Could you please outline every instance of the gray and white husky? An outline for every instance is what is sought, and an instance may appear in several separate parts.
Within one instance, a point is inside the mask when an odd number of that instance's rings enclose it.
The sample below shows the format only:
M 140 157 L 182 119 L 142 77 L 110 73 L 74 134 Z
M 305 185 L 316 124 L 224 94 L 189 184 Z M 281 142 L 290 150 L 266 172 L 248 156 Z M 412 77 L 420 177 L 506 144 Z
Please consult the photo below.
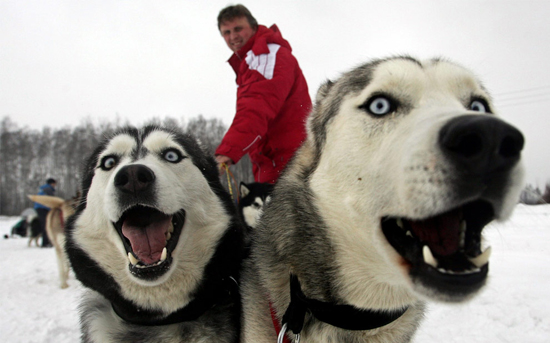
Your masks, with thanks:
M 473 74 L 461 66 L 437 59 L 422 62 L 409 57 L 396 57 L 367 63 L 322 86 L 317 95 L 315 107 L 307 122 L 307 139 L 275 187 L 272 197 L 257 228 L 250 259 L 243 273 L 243 341 L 249 343 L 277 342 L 276 328 L 281 327 L 280 342 L 289 339 L 303 343 L 354 342 L 410 342 L 423 315 L 425 300 L 457 302 L 472 298 L 482 287 L 487 279 L 490 248 L 482 241 L 482 229 L 492 220 L 503 220 L 510 216 L 522 187 L 523 170 L 519 159 L 525 139 L 518 130 L 497 117 L 496 110 L 487 91 Z
M 104 141 L 89 158 L 82 183 L 83 195 L 82 202 L 68 224 L 66 249 L 77 278 L 89 289 L 80 306 L 82 335 L 82 342 L 238 342 L 240 327 L 240 299 L 236 283 L 242 253 L 243 231 L 241 222 L 229 196 L 222 188 L 214 160 L 205 154 L 195 139 L 172 130 L 149 126 L 142 129 L 128 128 L 120 130 Z

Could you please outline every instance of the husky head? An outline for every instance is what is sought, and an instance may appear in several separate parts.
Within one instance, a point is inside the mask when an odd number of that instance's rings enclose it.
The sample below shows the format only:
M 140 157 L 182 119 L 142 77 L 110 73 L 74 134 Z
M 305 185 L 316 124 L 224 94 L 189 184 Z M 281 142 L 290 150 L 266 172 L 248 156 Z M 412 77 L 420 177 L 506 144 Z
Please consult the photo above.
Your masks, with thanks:
M 127 128 L 115 133 L 101 144 L 88 160 L 83 185 L 83 201 L 69 225 L 69 255 L 77 276 L 86 285 L 107 296 L 116 292 L 140 307 L 170 312 L 185 305 L 192 298 L 192 294 L 206 277 L 205 272 L 216 251 L 218 245 L 231 226 L 235 225 L 231 201 L 222 189 L 214 160 L 206 155 L 193 137 L 170 130 L 149 126 L 142 129 Z M 238 256 L 239 246 L 235 245 L 235 254 L 225 259 L 232 260 Z
M 422 62 L 405 56 L 377 61 L 358 67 L 334 82 L 329 82 L 319 89 L 314 110 L 308 121 L 308 140 L 295 162 L 305 166 L 302 172 L 308 179 L 324 221 L 331 230 L 330 234 L 337 251 L 336 260 L 342 273 L 344 293 L 356 304 L 365 303 L 364 286 L 374 283 L 368 275 L 374 273 L 387 284 L 400 285 L 418 296 L 449 301 L 461 301 L 471 296 L 483 286 L 487 276 L 490 250 L 482 245 L 482 229 L 494 219 L 503 220 L 509 216 L 521 192 L 523 171 L 519 157 L 524 143 L 522 133 L 497 117 L 496 110 L 487 91 L 472 73 L 458 65 L 438 59 Z
M 247 184 L 242 181 L 239 188 L 241 197 L 239 204 L 239 208 L 242 218 L 249 228 L 254 228 L 257 226 L 259 219 L 262 215 L 264 206 L 269 202 L 271 192 L 273 188 L 273 184 L 263 183 L 251 183 Z

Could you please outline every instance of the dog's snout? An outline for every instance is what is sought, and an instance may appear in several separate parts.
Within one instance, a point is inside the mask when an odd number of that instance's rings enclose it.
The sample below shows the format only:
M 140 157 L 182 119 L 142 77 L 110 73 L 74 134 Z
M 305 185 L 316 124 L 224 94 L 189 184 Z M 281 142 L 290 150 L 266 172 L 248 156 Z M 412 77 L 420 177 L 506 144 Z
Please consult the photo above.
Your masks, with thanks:
M 116 187 L 120 190 L 127 193 L 139 193 L 149 188 L 149 186 L 153 183 L 155 179 L 155 175 L 153 171 L 146 166 L 137 164 L 135 165 L 131 165 L 121 168 L 115 177 L 114 182 Z
M 448 158 L 467 172 L 479 175 L 480 174 L 510 170 L 519 160 L 524 144 L 524 138 L 521 132 L 514 127 L 495 117 L 486 115 L 465 115 L 450 120 L 440 131 L 439 140 L 440 145 Z

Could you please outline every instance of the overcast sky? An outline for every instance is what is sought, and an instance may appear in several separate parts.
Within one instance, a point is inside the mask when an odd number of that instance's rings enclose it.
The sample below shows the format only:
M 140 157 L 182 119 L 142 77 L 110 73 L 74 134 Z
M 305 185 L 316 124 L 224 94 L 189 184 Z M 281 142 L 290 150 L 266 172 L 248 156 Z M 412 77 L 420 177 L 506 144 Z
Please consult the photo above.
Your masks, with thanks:
M 0 118 L 8 116 L 19 125 L 33 128 L 74 126 L 86 119 L 111 120 L 118 117 L 138 126 L 151 117 L 191 118 L 201 114 L 208 118 L 218 117 L 230 125 L 235 109 L 235 75 L 227 63 L 230 52 L 218 32 L 216 18 L 220 9 L 235 2 L 211 0 L 124 0 L 0 0 Z M 269 25 L 276 23 L 292 46 L 307 79 L 312 97 L 321 83 L 369 59 L 406 53 L 422 59 L 438 56 L 446 57 L 473 70 L 492 93 L 501 116 L 522 130 L 527 142 L 524 157 L 527 167 L 527 181 L 541 186 L 550 179 L 550 127 L 547 108 L 550 102 L 550 1 L 416 0 L 404 1 L 336 0 L 255 1 L 241 2 L 249 8 L 260 24 Z

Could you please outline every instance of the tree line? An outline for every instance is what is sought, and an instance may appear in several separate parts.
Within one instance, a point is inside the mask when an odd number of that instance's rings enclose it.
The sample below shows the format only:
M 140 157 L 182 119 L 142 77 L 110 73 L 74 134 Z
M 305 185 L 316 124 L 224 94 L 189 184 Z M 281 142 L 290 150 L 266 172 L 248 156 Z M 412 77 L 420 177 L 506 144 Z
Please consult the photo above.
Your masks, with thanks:
M 25 209 L 34 205 L 26 196 L 37 193 L 40 186 L 44 184 L 47 178 L 51 177 L 57 180 L 56 195 L 66 199 L 75 196 L 79 190 L 82 174 L 83 164 L 102 139 L 122 127 L 131 125 L 127 122 L 121 123 L 119 121 L 94 123 L 90 119 L 75 127 L 51 128 L 46 126 L 40 130 L 21 127 L 9 117 L 4 117 L 0 123 L 0 215 L 17 216 Z M 171 128 L 178 127 L 185 133 L 191 134 L 199 140 L 209 153 L 213 154 L 227 129 L 226 125 L 219 119 L 207 119 L 200 115 L 189 120 L 169 118 L 162 119 L 153 118 L 144 125 L 152 124 Z M 250 161 L 246 156 L 236 165 L 230 168 L 236 181 L 252 182 L 253 178 Z M 223 176 L 222 181 L 227 186 L 227 179 Z
M 75 196 L 79 190 L 83 163 L 102 139 L 120 127 L 131 125 L 127 122 L 121 123 L 117 120 L 113 122 L 102 122 L 96 125 L 89 120 L 75 127 L 52 128 L 48 127 L 38 130 L 21 127 L 8 117 L 4 117 L 0 123 L 0 215 L 18 215 L 25 209 L 33 206 L 27 195 L 36 194 L 40 185 L 44 184 L 47 178 L 52 177 L 58 181 L 56 195 L 66 199 Z M 194 135 L 206 148 L 209 154 L 213 154 L 227 129 L 220 119 L 206 119 L 200 115 L 189 120 L 169 118 L 162 119 L 154 118 L 145 123 L 169 127 L 179 127 L 183 132 Z M 550 183 L 543 191 L 530 185 L 526 186 L 520 198 L 520 202 L 526 204 L 550 204 Z M 231 190 L 235 193 L 238 181 L 250 182 L 254 181 L 250 161 L 246 155 L 237 165 L 230 167 L 234 178 L 230 180 L 232 184 Z M 220 181 L 229 189 L 227 178 L 223 176 Z

